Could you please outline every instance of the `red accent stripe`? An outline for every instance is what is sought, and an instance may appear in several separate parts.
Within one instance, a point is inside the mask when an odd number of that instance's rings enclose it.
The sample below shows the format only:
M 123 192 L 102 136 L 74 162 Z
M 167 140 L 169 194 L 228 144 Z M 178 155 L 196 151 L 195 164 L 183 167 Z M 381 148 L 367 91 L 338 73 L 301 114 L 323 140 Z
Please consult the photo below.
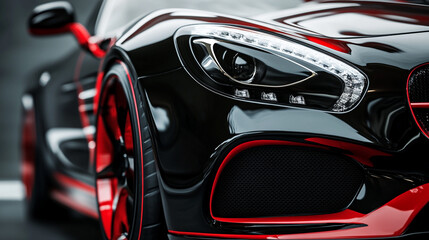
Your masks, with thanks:
M 120 64 L 124 69 L 126 73 L 130 86 L 134 103 L 134 105 L 136 117 L 138 129 L 139 138 L 140 146 L 141 160 L 143 161 L 143 151 L 142 142 L 141 131 L 139 115 L 135 93 L 133 86 L 132 79 L 127 67 L 124 62 L 117 60 L 119 61 L 115 61 Z M 142 238 L 141 237 L 141 234 L 143 218 L 143 214 L 144 198 L 143 199 L 144 193 L 144 173 L 143 162 L 142 162 L 141 166 L 142 182 L 142 192 L 143 192 L 141 196 L 141 208 L 140 219 L 139 234 L 138 239 Z
M 306 36 L 306 38 L 310 41 L 315 43 L 340 52 L 347 53 L 351 53 L 351 50 L 344 41 L 331 39 L 315 37 L 313 36 Z
M 236 223 L 251 224 L 311 224 L 319 224 L 340 223 L 359 224 L 358 219 L 362 218 L 365 215 L 351 210 L 347 209 L 338 213 L 318 215 L 300 216 L 275 217 L 261 218 L 221 218 L 217 217 L 216 220 L 222 222 Z
M 206 237 L 228 238 L 233 239 L 326 239 L 368 238 L 392 237 L 401 235 L 407 228 L 414 218 L 419 212 L 429 201 L 429 184 L 426 184 L 407 191 L 376 210 L 366 215 L 349 210 L 336 214 L 332 214 L 313 216 L 284 217 L 282 221 L 267 222 L 269 223 L 284 224 L 337 223 L 348 223 L 363 224 L 368 226 L 356 228 L 335 230 L 322 232 L 318 232 L 294 234 L 258 235 L 224 234 L 214 233 L 199 233 L 169 230 L 170 234 Z M 245 222 L 240 219 L 239 223 L 255 223 L 255 221 Z
M 414 72 L 415 71 L 421 67 L 428 65 L 429 65 L 429 63 L 424 63 L 412 69 L 407 79 L 406 91 L 408 103 L 409 104 L 412 115 L 418 127 L 424 135 L 428 138 L 429 138 L 429 133 L 423 128 L 418 120 L 415 115 L 413 108 L 413 104 L 417 104 L 415 103 L 411 103 L 409 92 L 409 84 L 411 77 Z
M 79 189 L 84 191 L 95 197 L 95 190 L 94 186 L 90 185 L 75 179 L 67 176 L 58 172 L 53 174 L 54 178 L 61 184 L 66 187 L 71 188 Z

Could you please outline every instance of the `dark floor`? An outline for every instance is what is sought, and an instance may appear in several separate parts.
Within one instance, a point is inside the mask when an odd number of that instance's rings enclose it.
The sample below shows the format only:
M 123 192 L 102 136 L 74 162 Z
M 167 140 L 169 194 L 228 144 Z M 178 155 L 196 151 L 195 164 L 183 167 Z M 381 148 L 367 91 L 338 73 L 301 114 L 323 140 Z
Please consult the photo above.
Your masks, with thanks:
M 94 240 L 101 239 L 97 221 L 77 215 L 67 220 L 59 220 L 31 221 L 26 218 L 24 203 L 21 201 L 0 201 L 0 239 L 17 240 L 37 240 L 41 239 L 46 240 L 73 240 L 77 239 L 81 240 L 90 239 Z
M 70 217 L 68 220 L 57 219 L 40 221 L 31 221 L 26 218 L 24 203 L 21 201 L 0 201 L 0 239 L 17 240 L 37 240 L 41 239 L 46 240 L 84 240 L 89 239 L 94 240 L 101 239 L 97 221 L 78 215 Z

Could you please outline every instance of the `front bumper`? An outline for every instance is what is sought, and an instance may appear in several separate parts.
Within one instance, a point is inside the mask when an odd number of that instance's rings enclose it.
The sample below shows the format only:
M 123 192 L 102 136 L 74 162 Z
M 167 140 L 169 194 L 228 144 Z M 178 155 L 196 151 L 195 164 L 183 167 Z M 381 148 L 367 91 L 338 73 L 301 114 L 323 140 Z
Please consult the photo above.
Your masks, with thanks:
M 239 101 L 218 95 L 197 84 L 182 68 L 164 75 L 141 79 L 141 85 L 149 103 L 152 117 L 154 137 L 156 143 L 160 176 L 160 185 L 167 225 L 173 239 L 178 237 L 208 239 L 302 239 L 381 238 L 409 234 L 414 237 L 407 229 L 413 220 L 426 204 L 429 199 L 427 175 L 429 171 L 425 159 L 428 142 L 420 133 L 406 107 L 406 102 L 396 96 L 377 95 L 376 91 L 369 93 L 357 108 L 346 114 L 332 114 L 320 111 L 278 107 Z M 350 157 L 365 165 L 367 193 L 359 204 L 354 204 L 352 210 L 316 216 L 288 217 L 274 219 L 243 219 L 233 222 L 223 219 L 214 219 L 210 212 L 210 195 L 216 174 L 226 155 L 235 147 L 241 144 L 257 140 L 278 140 L 322 146 L 330 151 Z M 289 224 L 358 224 L 363 226 L 325 231 L 307 231 L 286 233 L 277 229 Z M 163 86 L 163 92 L 159 92 L 159 86 Z M 251 230 L 256 226 L 258 231 Z

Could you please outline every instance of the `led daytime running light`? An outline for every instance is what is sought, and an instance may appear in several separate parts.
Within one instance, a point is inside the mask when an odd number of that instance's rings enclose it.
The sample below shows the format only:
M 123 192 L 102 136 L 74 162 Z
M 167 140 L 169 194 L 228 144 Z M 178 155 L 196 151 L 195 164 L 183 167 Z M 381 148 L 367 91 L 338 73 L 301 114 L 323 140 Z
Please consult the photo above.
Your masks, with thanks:
M 353 67 L 328 55 L 308 47 L 300 45 L 300 44 L 257 31 L 229 26 L 208 25 L 200 26 L 193 26 L 190 30 L 192 35 L 218 38 L 241 44 L 282 54 L 291 56 L 302 60 L 325 70 L 341 79 L 344 83 L 344 90 L 340 97 L 334 105 L 331 110 L 337 112 L 343 112 L 348 110 L 354 106 L 361 98 L 365 90 L 367 79 L 362 73 Z

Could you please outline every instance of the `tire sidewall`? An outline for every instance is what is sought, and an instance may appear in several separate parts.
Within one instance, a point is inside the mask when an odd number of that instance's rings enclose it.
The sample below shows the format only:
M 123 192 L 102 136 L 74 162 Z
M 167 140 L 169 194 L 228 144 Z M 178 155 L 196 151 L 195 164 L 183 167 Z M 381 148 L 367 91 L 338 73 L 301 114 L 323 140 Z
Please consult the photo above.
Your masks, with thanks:
M 100 100 L 99 105 L 103 100 L 103 94 L 106 89 L 108 84 L 111 84 L 111 81 L 118 81 L 121 85 L 124 91 L 126 99 L 130 112 L 130 117 L 133 133 L 133 139 L 135 158 L 134 164 L 135 164 L 136 173 L 135 177 L 136 181 L 135 197 L 134 201 L 135 201 L 133 213 L 133 223 L 130 227 L 130 231 L 128 239 L 140 239 L 142 220 L 143 215 L 142 210 L 144 206 L 143 198 L 144 194 L 144 179 L 142 147 L 141 130 L 139 114 L 137 106 L 138 106 L 136 99 L 140 98 L 134 94 L 138 94 L 132 82 L 132 80 L 124 63 L 117 61 L 104 76 L 102 87 L 100 93 Z M 101 217 L 98 205 L 98 193 L 97 184 L 95 184 L 96 190 L 97 210 Z M 101 231 L 104 239 L 107 239 L 101 220 L 100 222 Z M 96 115 L 96 125 L 97 127 L 100 111 L 100 107 Z M 96 173 L 97 159 L 94 159 L 94 173 Z M 110 80 L 113 76 L 114 80 Z
M 103 100 L 103 94 L 107 84 L 109 84 L 109 78 L 116 76 L 124 91 L 127 103 L 130 109 L 130 118 L 133 131 L 133 141 L 135 152 L 135 169 L 138 169 L 136 176 L 136 187 L 135 192 L 138 197 L 135 201 L 133 222 L 128 239 L 131 240 L 141 239 L 148 240 L 162 240 L 167 239 L 167 230 L 162 205 L 162 199 L 159 189 L 158 176 L 158 172 L 156 164 L 156 155 L 151 135 L 151 128 L 145 110 L 148 105 L 145 100 L 145 98 L 139 90 L 139 82 L 133 78 L 127 65 L 119 60 L 115 60 L 107 72 L 104 76 L 100 92 L 99 105 Z M 95 121 L 98 121 L 100 112 L 99 106 Z M 103 237 L 106 239 L 102 223 L 100 220 Z M 96 196 L 98 205 L 98 191 L 96 185 Z M 96 168 L 96 164 L 94 164 L 94 169 Z M 100 215 L 98 206 L 97 209 Z

